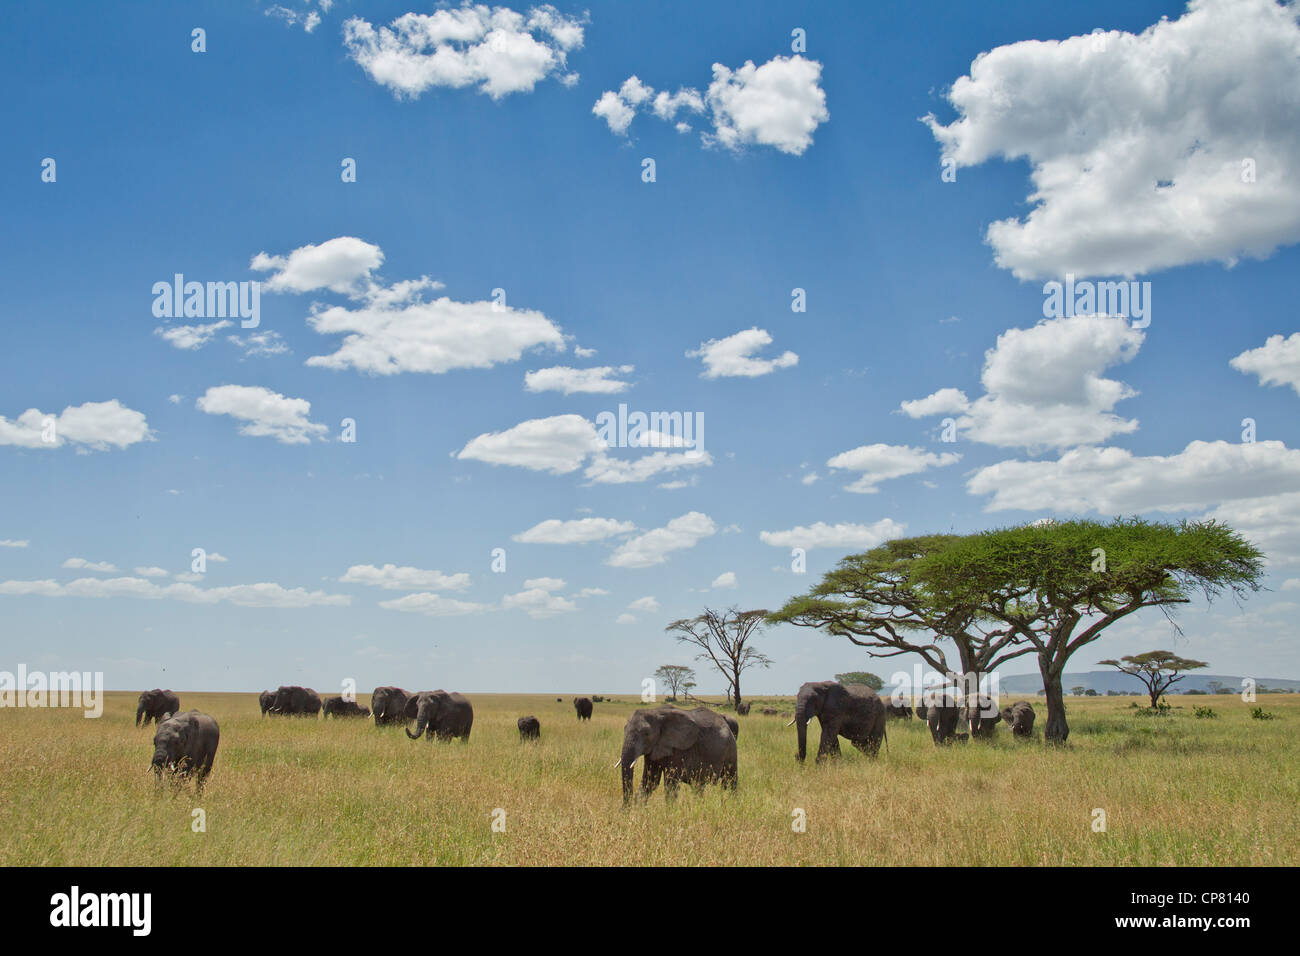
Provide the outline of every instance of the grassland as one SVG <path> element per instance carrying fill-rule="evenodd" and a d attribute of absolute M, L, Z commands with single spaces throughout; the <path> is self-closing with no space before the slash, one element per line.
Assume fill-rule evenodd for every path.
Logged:
<path fill-rule="evenodd" d="M 192 786 L 158 795 L 147 769 L 153 731 L 134 728 L 134 694 L 110 694 L 99 720 L 71 710 L 0 710 L 0 863 L 7 865 L 500 865 L 801 865 L 1220 865 L 1293 864 L 1300 856 L 1300 738 L 1300 695 L 1264 695 L 1252 706 L 1234 697 L 1174 697 L 1169 717 L 1140 717 L 1124 697 L 1070 699 L 1070 745 L 1062 749 L 1014 742 L 1004 727 L 995 742 L 937 749 L 920 721 L 890 723 L 888 748 L 875 763 L 848 746 L 839 762 L 796 765 L 794 729 L 757 709 L 770 703 L 789 710 L 790 700 L 760 700 L 741 722 L 739 793 L 685 791 L 670 805 L 659 790 L 648 804 L 623 809 L 616 768 L 623 724 L 636 700 L 597 704 L 591 723 L 578 723 L 570 704 L 551 695 L 471 695 L 476 719 L 470 744 L 409 741 L 400 728 L 376 729 L 370 721 L 261 718 L 256 695 L 181 693 L 182 706 L 210 712 L 221 725 L 221 745 L 207 789 L 197 800 Z M 542 720 L 542 742 L 521 746 L 514 720 L 530 712 Z M 1106 832 L 1093 832 L 1093 808 L 1106 810 Z M 192 809 L 206 813 L 206 832 L 192 832 Z M 806 833 L 791 829 L 796 807 L 806 812 Z M 1195 719 L 1193 706 L 1211 706 L 1218 719 Z M 505 809 L 505 832 L 492 832 L 492 814 Z M 1251 719 L 1254 705 L 1277 715 L 1272 721 Z"/>

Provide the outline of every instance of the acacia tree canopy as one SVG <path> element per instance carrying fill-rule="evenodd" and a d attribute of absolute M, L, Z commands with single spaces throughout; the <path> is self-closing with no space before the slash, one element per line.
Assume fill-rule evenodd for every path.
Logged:
<path fill-rule="evenodd" d="M 769 616 L 769 621 L 818 628 L 865 648 L 870 656 L 885 658 L 915 653 L 944 676 L 971 675 L 975 680 L 1011 659 L 1035 652 L 1032 647 L 1017 646 L 1014 628 L 982 612 L 976 603 L 940 605 L 931 599 L 925 583 L 915 575 L 922 561 L 956 545 L 962 538 L 953 534 L 894 539 L 864 553 L 846 557 L 805 595 L 792 598 L 783 607 Z M 950 664 L 948 656 L 955 648 L 957 660 Z"/>

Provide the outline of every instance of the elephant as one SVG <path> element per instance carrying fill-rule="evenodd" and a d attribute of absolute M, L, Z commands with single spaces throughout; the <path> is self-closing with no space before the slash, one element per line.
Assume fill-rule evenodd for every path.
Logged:
<path fill-rule="evenodd" d="M 752 704 L 748 702 L 736 703 L 736 713 L 742 716 L 747 716 L 750 712 Z"/>
<path fill-rule="evenodd" d="M 590 720 L 592 715 L 593 707 L 591 699 L 586 697 L 574 697 L 573 702 L 578 720 Z"/>
<path fill-rule="evenodd" d="M 688 711 L 664 704 L 656 708 L 637 709 L 626 721 L 620 761 L 623 800 L 626 805 L 632 798 L 634 764 L 638 758 L 645 756 L 641 787 L 642 796 L 648 798 L 663 778 L 667 800 L 675 797 L 678 784 L 685 782 L 700 790 L 707 783 L 718 782 L 734 792 L 738 783 L 738 766 L 736 737 L 727 719 L 704 706 Z"/>
<path fill-rule="evenodd" d="M 280 715 L 307 716 L 317 716 L 321 709 L 321 699 L 313 689 L 295 686 L 280 686 L 275 694 L 269 713 Z"/>
<path fill-rule="evenodd" d="M 376 726 L 399 724 L 405 723 L 406 719 L 404 713 L 407 701 L 414 695 L 400 688 L 389 686 L 376 687 L 372 694 L 371 708 Z"/>
<path fill-rule="evenodd" d="M 768 708 L 762 708 L 760 712 L 762 715 L 769 716 L 776 716 L 779 712 L 774 708 L 766 707 Z"/>
<path fill-rule="evenodd" d="M 540 740 L 540 723 L 538 719 L 532 715 L 522 717 L 518 718 L 517 723 L 521 741 L 534 740 Z"/>
<path fill-rule="evenodd" d="M 259 703 L 262 716 L 265 716 L 273 704 L 275 695 L 271 691 L 265 690 L 259 694 Z"/>
<path fill-rule="evenodd" d="M 164 769 L 174 775 L 172 779 L 194 775 L 196 779 L 196 792 L 201 793 L 206 778 L 212 768 L 219 740 L 219 726 L 212 717 L 194 710 L 173 715 L 159 724 L 154 739 L 154 754 L 150 766 L 160 783 Z"/>
<path fill-rule="evenodd" d="M 1036 715 L 1032 705 L 1026 701 L 1020 701 L 1003 709 L 1000 715 L 1002 720 L 1011 725 L 1013 736 L 1015 738 L 1027 739 L 1032 737 L 1032 730 Z"/>
<path fill-rule="evenodd" d="M 920 720 L 924 721 L 927 720 L 927 705 L 923 703 L 917 705 L 914 712 L 916 717 Z"/>
<path fill-rule="evenodd" d="M 167 716 L 179 713 L 180 705 L 178 696 L 170 690 L 155 689 L 140 693 L 138 703 L 136 715 L 136 726 L 140 727 L 142 720 L 146 727 L 151 720 L 157 725 L 161 723 Z"/>
<path fill-rule="evenodd" d="M 892 717 L 900 717 L 907 720 L 911 720 L 913 715 L 913 710 L 909 705 L 902 703 L 895 703 L 891 702 L 886 705 L 886 715 Z"/>
<path fill-rule="evenodd" d="M 324 719 L 331 716 L 340 717 L 359 717 L 368 718 L 371 714 L 370 709 L 359 705 L 356 701 L 350 701 L 340 696 L 326 699 L 323 703 L 321 712 Z"/>
<path fill-rule="evenodd" d="M 732 732 L 733 736 L 738 739 L 739 731 L 739 724 L 734 718 L 727 715 L 723 715 L 725 721 Z"/>
<path fill-rule="evenodd" d="M 825 756 L 839 756 L 839 736 L 845 737 L 858 749 L 872 757 L 876 757 L 882 740 L 886 739 L 884 703 L 872 688 L 858 684 L 846 685 L 833 681 L 803 683 L 797 695 L 795 716 L 791 723 L 797 723 L 798 745 L 797 759 L 801 762 L 805 759 L 807 724 L 815 715 L 819 720 L 821 735 L 816 760 L 820 762 Z"/>
<path fill-rule="evenodd" d="M 408 721 L 413 719 L 417 721 L 415 734 L 406 728 L 407 736 L 414 740 L 427 733 L 428 739 L 450 740 L 459 737 L 468 742 L 473 721 L 473 710 L 470 701 L 461 694 L 439 690 L 422 692 L 412 696 L 407 700 L 403 713 L 404 718 Z"/>
<path fill-rule="evenodd" d="M 961 710 L 956 701 L 949 693 L 945 693 L 930 702 L 926 707 L 926 719 L 935 745 L 945 745 L 951 743 L 954 737 Z"/>
<path fill-rule="evenodd" d="M 972 696 L 968 704 L 967 712 L 970 738 L 975 739 L 989 740 L 993 738 L 995 729 L 1003 720 L 994 700 L 981 694 Z"/>
<path fill-rule="evenodd" d="M 556 700 L 556 702 L 562 702 L 562 698 L 561 697 L 557 697 Z"/>

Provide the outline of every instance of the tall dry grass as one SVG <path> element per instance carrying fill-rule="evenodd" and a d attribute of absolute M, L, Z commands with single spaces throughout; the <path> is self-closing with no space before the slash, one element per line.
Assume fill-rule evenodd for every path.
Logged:
<path fill-rule="evenodd" d="M 1142 717 L 1128 707 L 1135 698 L 1070 699 L 1071 738 L 1065 749 L 1046 748 L 1038 741 L 1015 743 L 1004 726 L 995 742 L 936 749 L 921 722 L 890 722 L 888 749 L 874 762 L 849 747 L 835 763 L 796 765 L 794 730 L 757 710 L 740 720 L 740 789 L 734 796 L 714 787 L 666 803 L 661 789 L 648 804 L 622 808 L 616 768 L 624 720 L 639 702 L 598 703 L 591 723 L 576 721 L 570 701 L 544 695 L 472 695 L 476 718 L 470 744 L 410 741 L 400 728 L 376 729 L 370 721 L 261 718 L 255 695 L 181 693 L 182 706 L 210 712 L 221 725 L 221 744 L 206 792 L 196 799 L 192 785 L 158 794 L 147 770 L 153 731 L 134 728 L 134 694 L 109 694 L 103 718 L 91 721 L 72 710 L 0 710 L 0 863 L 7 865 L 472 865 L 489 864 L 1212 865 L 1293 864 L 1300 854 L 1296 809 L 1300 802 L 1300 695 L 1267 695 L 1251 706 L 1234 697 L 1174 697 L 1170 717 Z M 520 744 L 514 720 L 531 712 L 542 720 L 541 744 Z M 205 811 L 207 832 L 192 832 L 193 809 Z M 1194 719 L 1193 706 L 1212 706 L 1218 719 Z M 1106 811 L 1106 832 L 1092 830 L 1096 807 Z M 1253 705 L 1277 715 L 1271 722 L 1251 719 Z M 492 832 L 493 813 L 505 810 L 505 832 Z M 806 814 L 806 833 L 792 829 L 796 808 Z"/>

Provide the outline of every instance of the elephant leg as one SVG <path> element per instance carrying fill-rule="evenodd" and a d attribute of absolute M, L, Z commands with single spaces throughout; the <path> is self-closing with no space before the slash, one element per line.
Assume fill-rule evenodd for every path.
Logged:
<path fill-rule="evenodd" d="M 856 739 L 851 740 L 852 745 L 861 752 L 872 758 L 877 757 L 880 744 L 879 738 L 869 737 L 866 738 Z"/>
<path fill-rule="evenodd" d="M 642 792 L 643 796 L 648 798 L 658 785 L 660 777 L 662 773 L 662 768 L 655 762 L 651 761 L 647 758 L 644 762 L 642 781 Z"/>
<path fill-rule="evenodd" d="M 822 725 L 821 735 L 817 757 L 817 761 L 821 761 L 825 756 L 840 757 L 840 749 L 838 739 L 838 733 L 835 728 Z"/>
<path fill-rule="evenodd" d="M 666 800 L 674 800 L 677 795 L 677 791 L 680 780 L 679 774 L 674 769 L 669 769 L 664 776 L 664 787 Z"/>

